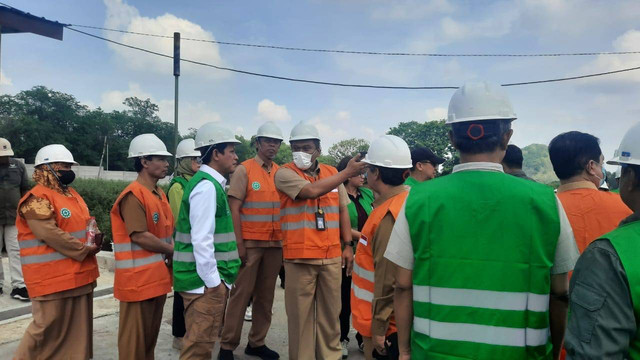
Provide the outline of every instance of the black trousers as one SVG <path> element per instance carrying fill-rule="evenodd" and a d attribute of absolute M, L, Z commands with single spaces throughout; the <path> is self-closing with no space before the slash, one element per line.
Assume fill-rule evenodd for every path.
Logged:
<path fill-rule="evenodd" d="M 175 337 L 184 337 L 186 332 L 184 314 L 184 304 L 182 296 L 178 292 L 174 292 L 173 304 L 172 327 L 172 335 Z"/>
<path fill-rule="evenodd" d="M 341 304 L 342 306 L 339 318 L 340 322 L 340 326 L 341 332 L 340 341 L 349 340 L 348 336 L 350 329 L 350 319 L 351 313 L 350 298 L 351 286 L 352 278 L 346 276 L 346 269 L 342 268 L 342 272 L 341 295 Z"/>

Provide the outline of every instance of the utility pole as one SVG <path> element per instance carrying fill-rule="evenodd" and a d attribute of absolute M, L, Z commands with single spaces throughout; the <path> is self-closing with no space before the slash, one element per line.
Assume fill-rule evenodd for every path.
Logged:
<path fill-rule="evenodd" d="M 179 135 L 178 126 L 178 109 L 179 87 L 180 65 L 180 32 L 174 32 L 174 41 L 173 64 L 173 73 L 175 80 L 174 112 L 174 158 L 175 168 L 177 168 L 177 154 L 176 156 Z"/>

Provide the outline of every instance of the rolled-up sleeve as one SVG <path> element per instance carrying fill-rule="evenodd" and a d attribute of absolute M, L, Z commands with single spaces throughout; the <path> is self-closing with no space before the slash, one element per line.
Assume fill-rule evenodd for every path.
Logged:
<path fill-rule="evenodd" d="M 627 359 L 631 341 L 635 338 L 636 326 L 630 290 L 626 273 L 615 250 L 608 239 L 599 239 L 590 244 L 577 262 L 570 284 L 570 314 L 565 341 L 568 359 Z"/>

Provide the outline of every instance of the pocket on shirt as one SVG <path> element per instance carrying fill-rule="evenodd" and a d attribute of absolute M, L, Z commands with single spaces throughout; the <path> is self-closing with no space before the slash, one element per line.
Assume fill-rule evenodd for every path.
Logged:
<path fill-rule="evenodd" d="M 592 337 L 593 331 L 598 320 L 599 313 L 606 299 L 606 295 L 582 283 L 577 282 L 570 296 L 570 315 L 572 319 L 569 323 L 570 328 L 569 331 L 576 335 L 582 342 L 590 343 Z"/>

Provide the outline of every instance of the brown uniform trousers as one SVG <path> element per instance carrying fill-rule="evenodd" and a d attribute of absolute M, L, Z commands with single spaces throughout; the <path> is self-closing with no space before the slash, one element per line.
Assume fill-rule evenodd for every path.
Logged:
<path fill-rule="evenodd" d="M 180 359 L 211 359 L 215 342 L 220 340 L 229 291 L 224 282 L 222 282 L 216 288 L 205 288 L 204 294 L 196 294 L 184 292 L 180 292 L 184 302 L 186 334 L 183 338 L 183 347 L 180 355 Z"/>
<path fill-rule="evenodd" d="M 28 327 L 16 351 L 14 359 L 21 360 L 44 359 L 88 359 L 93 357 L 92 343 L 93 331 L 93 284 L 82 287 L 87 288 L 88 293 L 75 296 L 46 300 L 32 299 L 32 308 L 33 320 Z"/>
<path fill-rule="evenodd" d="M 120 360 L 150 360 L 154 359 L 154 351 L 161 325 L 163 309 L 166 299 L 166 295 L 161 296 L 138 302 L 120 302 L 120 310 L 118 336 L 118 351 Z"/>
<path fill-rule="evenodd" d="M 222 335 L 221 348 L 228 350 L 235 350 L 239 344 L 243 325 L 245 312 L 249 299 L 253 294 L 252 322 L 248 342 L 251 347 L 258 347 L 264 345 L 266 336 L 270 327 L 272 316 L 272 309 L 276 280 L 282 264 L 282 247 L 253 247 L 247 249 L 247 263 L 240 268 L 236 282 L 231 292 Z"/>
<path fill-rule="evenodd" d="M 294 360 L 341 360 L 340 329 L 339 318 L 341 299 L 341 259 L 325 259 L 323 264 L 316 264 L 288 262 L 284 263 L 286 276 L 285 283 L 285 306 L 288 319 L 289 347 L 289 359 Z"/>

